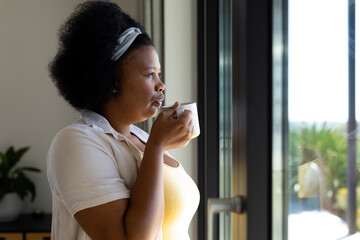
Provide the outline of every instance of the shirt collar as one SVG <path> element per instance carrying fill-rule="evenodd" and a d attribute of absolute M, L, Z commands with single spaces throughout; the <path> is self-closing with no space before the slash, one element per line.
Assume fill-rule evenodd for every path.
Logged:
<path fill-rule="evenodd" d="M 111 134 L 116 139 L 120 141 L 125 140 L 127 140 L 125 136 L 117 132 L 110 124 L 106 118 L 99 114 L 89 110 L 84 110 L 80 112 L 82 118 L 88 126 L 101 131 L 107 134 Z M 141 140 L 146 143 L 148 139 L 148 135 L 146 132 L 134 125 L 130 125 L 130 131 L 134 134 Z"/>

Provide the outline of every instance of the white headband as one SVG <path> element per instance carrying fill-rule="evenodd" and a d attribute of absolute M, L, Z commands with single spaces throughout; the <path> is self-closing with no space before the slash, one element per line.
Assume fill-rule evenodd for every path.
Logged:
<path fill-rule="evenodd" d="M 126 51 L 130 46 L 139 34 L 141 34 L 141 32 L 139 28 L 131 27 L 127 29 L 120 35 L 120 36 L 118 40 L 118 46 L 115 48 L 114 53 L 112 57 L 112 59 L 114 62 L 118 60 Z"/>

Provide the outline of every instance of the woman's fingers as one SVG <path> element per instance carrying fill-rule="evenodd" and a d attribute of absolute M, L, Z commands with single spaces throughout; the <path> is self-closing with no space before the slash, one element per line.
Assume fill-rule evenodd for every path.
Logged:
<path fill-rule="evenodd" d="M 164 110 L 159 114 L 162 114 L 165 118 L 172 119 L 176 119 L 177 117 L 176 111 L 179 107 L 180 106 L 179 102 L 176 101 L 173 106 L 168 108 Z"/>
<path fill-rule="evenodd" d="M 192 122 L 192 112 L 188 110 L 186 110 L 180 115 L 179 120 L 185 124 L 188 125 L 191 120 Z"/>
<path fill-rule="evenodd" d="M 192 136 L 194 131 L 194 127 L 192 121 L 192 112 L 186 109 L 178 118 L 176 112 L 180 105 L 177 101 L 173 106 L 161 112 L 155 122 L 154 122 L 150 136 L 153 139 L 167 150 L 186 146 L 190 140 Z"/>
<path fill-rule="evenodd" d="M 194 134 L 194 129 L 195 127 L 192 122 L 192 118 L 191 121 L 191 138 Z"/>
<path fill-rule="evenodd" d="M 182 125 L 184 128 L 183 132 L 184 130 L 185 141 L 189 141 L 191 137 L 193 134 L 193 128 L 194 128 L 192 120 L 192 112 L 188 110 L 185 110 L 180 117 L 179 120 L 182 124 Z"/>
<path fill-rule="evenodd" d="M 176 101 L 173 106 L 172 109 L 177 110 L 179 108 L 180 104 L 178 101 Z"/>

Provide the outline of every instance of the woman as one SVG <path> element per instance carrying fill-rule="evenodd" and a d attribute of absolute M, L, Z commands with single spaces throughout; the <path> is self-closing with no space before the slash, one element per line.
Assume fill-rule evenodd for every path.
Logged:
<path fill-rule="evenodd" d="M 178 119 L 175 113 L 180 103 L 175 103 L 171 109 L 161 112 L 154 123 L 149 135 L 132 124 L 155 116 L 164 99 L 163 93 L 165 86 L 159 78 L 161 72 L 158 56 L 149 37 L 140 25 L 113 3 L 97 1 L 82 3 L 60 29 L 60 46 L 56 56 L 49 66 L 52 78 L 60 93 L 67 101 L 81 113 L 81 119 L 63 129 L 54 137 L 47 156 L 47 174 L 53 197 L 52 239 L 134 239 L 141 240 L 150 239 L 181 240 L 188 239 L 187 228 L 199 203 L 199 194 L 195 184 L 185 172 L 180 163 L 167 154 L 166 150 L 187 146 L 193 132 L 193 126 L 191 120 L 191 112 L 186 111 Z"/>

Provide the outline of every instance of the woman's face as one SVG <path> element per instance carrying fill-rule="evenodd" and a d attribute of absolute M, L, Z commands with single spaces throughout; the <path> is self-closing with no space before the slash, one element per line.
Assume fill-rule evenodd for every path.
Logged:
<path fill-rule="evenodd" d="M 159 107 L 161 107 L 164 97 L 163 93 L 165 86 L 163 82 L 159 79 L 160 71 L 161 73 L 158 54 L 152 46 L 144 46 L 130 52 L 123 61 L 121 68 L 120 93 L 116 98 L 116 104 L 123 117 L 127 118 L 126 120 L 131 123 L 139 122 L 155 116 Z"/>

